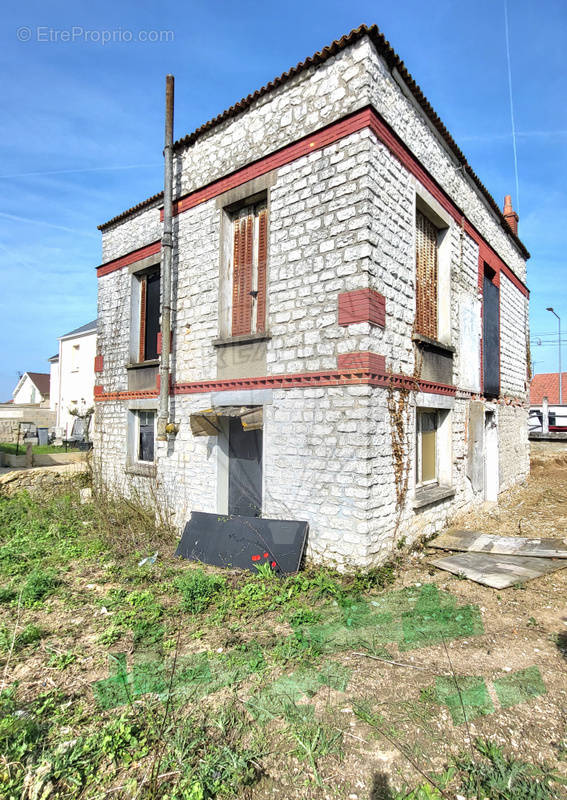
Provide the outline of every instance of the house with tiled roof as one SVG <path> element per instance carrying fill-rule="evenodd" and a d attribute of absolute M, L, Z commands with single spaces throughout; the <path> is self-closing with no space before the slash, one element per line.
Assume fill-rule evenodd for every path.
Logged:
<path fill-rule="evenodd" d="M 530 433 L 539 433 L 543 431 L 544 404 L 547 412 L 548 416 L 548 430 L 552 432 L 567 431 L 567 374 L 561 372 L 561 397 L 559 392 L 560 378 L 559 373 L 542 373 L 533 376 L 530 386 L 530 406 L 529 427 Z"/>
<path fill-rule="evenodd" d="M 173 144 L 174 178 L 171 293 L 166 259 L 172 241 L 164 227 L 164 193 L 155 194 L 102 223 L 102 263 L 97 267 L 98 289 L 95 462 L 107 487 L 158 502 L 180 530 L 193 512 L 308 521 L 308 558 L 346 568 L 370 566 L 386 559 L 402 535 L 408 543 L 443 528 L 457 512 L 498 495 L 525 477 L 529 469 L 527 426 L 528 291 L 526 281 L 527 249 L 518 236 L 518 217 L 508 196 L 501 211 L 404 65 L 376 26 L 361 26 L 278 77 Z"/>
<path fill-rule="evenodd" d="M 19 379 L 12 396 L 12 402 L 15 404 L 38 405 L 45 405 L 49 406 L 50 392 L 50 373 L 24 372 Z"/>

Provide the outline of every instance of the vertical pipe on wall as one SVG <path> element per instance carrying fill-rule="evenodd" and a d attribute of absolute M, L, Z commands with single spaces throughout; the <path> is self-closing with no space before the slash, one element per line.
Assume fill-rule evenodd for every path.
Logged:
<path fill-rule="evenodd" d="M 171 339 L 171 293 L 172 249 L 173 249 L 172 232 L 173 152 L 174 76 L 169 73 L 166 77 L 166 97 L 164 163 L 164 212 L 161 257 L 162 300 L 161 315 L 160 387 L 157 438 L 162 441 L 167 438 L 166 428 L 169 414 L 170 355 Z"/>

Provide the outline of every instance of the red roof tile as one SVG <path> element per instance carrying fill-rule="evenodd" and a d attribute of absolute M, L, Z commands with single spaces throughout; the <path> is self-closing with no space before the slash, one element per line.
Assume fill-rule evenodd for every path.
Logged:
<path fill-rule="evenodd" d="M 530 392 L 530 405 L 542 405 L 543 397 L 547 397 L 550 404 L 556 406 L 559 402 L 559 386 L 558 373 L 542 373 L 534 376 L 531 383 Z M 564 403 L 567 403 L 567 373 L 562 373 L 562 398 Z"/>

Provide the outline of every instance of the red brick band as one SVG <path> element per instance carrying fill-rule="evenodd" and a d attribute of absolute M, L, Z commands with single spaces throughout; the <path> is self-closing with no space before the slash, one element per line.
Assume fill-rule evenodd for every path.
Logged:
<path fill-rule="evenodd" d="M 453 386 L 415 379 L 410 376 L 388 373 L 383 369 L 376 369 L 376 366 L 381 366 L 383 357 L 372 353 L 347 354 L 357 356 L 372 366 L 348 367 L 319 372 L 285 374 L 251 378 L 200 381 L 174 384 L 171 392 L 176 395 L 193 394 L 232 390 L 309 388 L 326 386 L 363 385 L 420 391 L 448 396 L 455 396 L 457 388 Z M 104 392 L 103 386 L 95 386 L 95 401 L 107 401 L 158 397 L 159 390 Z"/>
<path fill-rule="evenodd" d="M 492 267 L 503 272 L 525 296 L 529 296 L 529 290 L 488 244 L 474 226 L 466 219 L 461 211 L 382 118 L 374 108 L 367 107 L 263 158 L 177 200 L 174 206 L 174 214 L 181 213 L 247 182 L 339 140 L 358 131 L 369 128 L 410 173 L 414 175 L 440 204 L 464 229 L 467 233 L 484 251 L 487 260 Z M 99 277 L 159 251 L 161 243 L 157 242 L 146 247 L 157 249 L 140 256 L 145 247 L 97 267 L 97 273 Z"/>
<path fill-rule="evenodd" d="M 383 295 L 374 290 L 366 288 L 339 294 L 338 301 L 338 322 L 339 326 L 346 326 L 357 323 L 366 322 L 381 327 L 385 327 L 385 299 Z"/>

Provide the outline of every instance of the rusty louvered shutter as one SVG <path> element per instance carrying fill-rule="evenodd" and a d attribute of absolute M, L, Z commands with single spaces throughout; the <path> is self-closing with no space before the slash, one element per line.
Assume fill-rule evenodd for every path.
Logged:
<path fill-rule="evenodd" d="M 232 335 L 238 335 L 248 334 L 251 332 L 252 286 L 253 260 L 254 220 L 252 214 L 235 220 L 234 225 L 233 283 L 232 302 Z"/>
<path fill-rule="evenodd" d="M 438 333 L 438 273 L 437 240 L 438 231 L 426 216 L 418 210 L 416 214 L 416 319 L 415 324 L 417 332 L 433 339 L 437 339 Z"/>
<path fill-rule="evenodd" d="M 267 209 L 263 208 L 259 213 L 258 218 L 258 260 L 257 283 L 257 317 L 256 328 L 257 332 L 264 332 L 266 329 L 266 304 L 267 282 Z"/>

